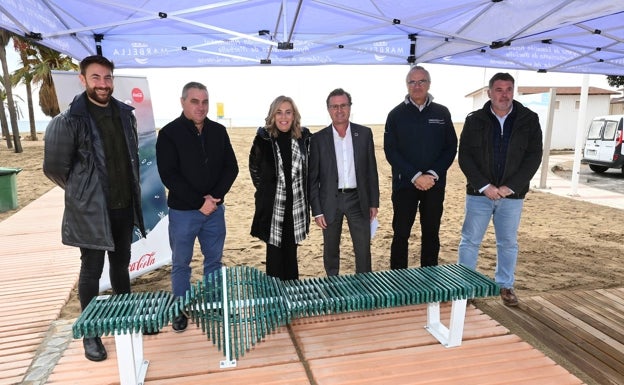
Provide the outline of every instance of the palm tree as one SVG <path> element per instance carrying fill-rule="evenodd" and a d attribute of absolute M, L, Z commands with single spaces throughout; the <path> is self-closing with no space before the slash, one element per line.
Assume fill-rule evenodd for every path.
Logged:
<path fill-rule="evenodd" d="M 36 56 L 36 49 L 26 41 L 16 36 L 13 36 L 13 43 L 15 50 L 19 53 L 22 66 L 11 74 L 11 80 L 12 86 L 17 86 L 21 81 L 25 86 L 26 90 L 28 113 L 30 129 L 30 134 L 31 140 L 35 141 L 38 140 L 37 135 L 34 114 L 32 95 L 32 75 L 30 72 L 31 62 L 34 60 L 29 57 Z"/>
<path fill-rule="evenodd" d="M 0 61 L 3 73 L 2 82 L 6 94 L 6 98 L 9 114 L 13 135 L 14 152 L 19 153 L 23 152 L 23 150 L 20 139 L 19 129 L 17 121 L 17 117 L 9 73 L 6 52 L 6 47 L 12 35 L 9 31 L 0 29 Z"/>
<path fill-rule="evenodd" d="M 29 109 L 29 118 L 31 122 L 31 137 L 36 141 L 36 129 L 34 123 L 34 112 L 32 108 L 32 86 L 40 86 L 39 95 L 39 104 L 43 113 L 48 116 L 53 117 L 60 113 L 60 110 L 52 76 L 51 77 L 52 70 L 78 71 L 79 66 L 73 62 L 72 58 L 47 47 L 40 45 L 14 37 L 14 45 L 19 52 L 22 64 L 22 68 L 17 69 L 12 75 L 13 83 L 15 86 L 21 82 L 26 85 Z"/>
<path fill-rule="evenodd" d="M 4 91 L 4 87 L 0 84 L 0 122 L 2 135 L 6 138 L 7 142 L 7 148 L 11 149 L 12 147 L 11 137 L 8 126 L 7 118 L 5 110 L 5 106 L 6 94 Z"/>
<path fill-rule="evenodd" d="M 31 64 L 32 68 L 31 72 L 33 84 L 41 84 L 39 92 L 39 104 L 44 114 L 48 116 L 53 117 L 59 114 L 60 110 L 53 80 L 52 75 L 52 70 L 76 71 L 80 68 L 70 57 L 62 54 L 54 50 L 44 46 L 36 45 L 37 52 L 36 59 Z"/>

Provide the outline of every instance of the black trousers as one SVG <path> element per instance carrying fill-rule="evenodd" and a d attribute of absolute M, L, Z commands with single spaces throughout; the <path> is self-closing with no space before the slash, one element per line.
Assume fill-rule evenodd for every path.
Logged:
<path fill-rule="evenodd" d="M 392 226 L 394 235 L 391 246 L 390 269 L 408 268 L 408 242 L 417 212 L 420 214 L 421 238 L 420 266 L 432 266 L 437 265 L 440 246 L 439 233 L 444 201 L 445 189 L 443 185 L 437 185 L 426 191 L 422 191 L 412 187 L 392 192 L 393 214 Z"/>
<path fill-rule="evenodd" d="M 109 275 L 112 289 L 115 294 L 119 294 L 130 293 L 129 265 L 131 257 L 131 246 L 133 231 L 133 213 L 132 206 L 128 208 L 109 210 L 109 214 L 113 238 L 115 247 L 115 251 L 107 251 L 84 248 L 80 248 L 81 254 L 81 266 L 78 287 L 78 292 L 81 308 L 83 311 L 91 300 L 99 294 L 99 281 L 103 272 L 105 253 L 108 253 L 109 267 Z"/>
<path fill-rule="evenodd" d="M 297 245 L 294 238 L 294 225 L 292 217 L 292 210 L 285 212 L 282 233 L 281 248 L 267 243 L 266 256 L 266 271 L 267 275 L 285 280 L 299 279 L 299 275 L 297 257 Z"/>

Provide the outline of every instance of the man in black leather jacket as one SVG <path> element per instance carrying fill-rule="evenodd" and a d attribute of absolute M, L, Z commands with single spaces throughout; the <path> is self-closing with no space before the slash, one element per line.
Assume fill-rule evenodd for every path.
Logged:
<path fill-rule="evenodd" d="M 68 110 L 56 116 L 46 128 L 43 170 L 46 176 L 65 190 L 65 207 L 62 225 L 62 242 L 67 245 L 79 247 L 81 252 L 81 264 L 78 291 L 82 311 L 99 293 L 99 281 L 103 270 L 105 253 L 108 254 L 112 290 L 117 294 L 130 292 L 129 264 L 131 255 L 131 245 L 134 225 L 145 236 L 141 205 L 137 131 L 133 108 L 113 98 L 113 63 L 103 56 L 95 55 L 81 60 L 79 78 L 86 90 L 75 97 Z M 85 338 L 83 342 L 86 358 L 93 361 L 101 361 L 107 358 L 107 353 L 99 337 Z"/>

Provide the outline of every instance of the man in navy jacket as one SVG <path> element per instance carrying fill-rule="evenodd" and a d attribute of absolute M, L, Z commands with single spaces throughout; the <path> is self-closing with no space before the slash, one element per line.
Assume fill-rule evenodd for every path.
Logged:
<path fill-rule="evenodd" d="M 440 245 L 439 231 L 443 208 L 447 170 L 453 162 L 457 151 L 457 138 L 449 110 L 444 106 L 433 102 L 433 96 L 428 92 L 431 82 L 431 77 L 427 70 L 420 66 L 413 66 L 406 76 L 408 94 L 405 99 L 388 114 L 384 136 L 384 149 L 386 157 L 392 168 L 393 238 L 391 248 L 391 269 L 408 268 L 408 239 L 418 210 L 420 214 L 421 236 L 421 247 L 420 262 L 421 266 L 437 265 Z"/>

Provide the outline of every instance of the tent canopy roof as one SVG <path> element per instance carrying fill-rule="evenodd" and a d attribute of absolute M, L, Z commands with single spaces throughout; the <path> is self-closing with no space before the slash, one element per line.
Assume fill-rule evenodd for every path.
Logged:
<path fill-rule="evenodd" d="M 624 75 L 624 2 L 609 0 L 473 0 L 469 1 L 449 0 L 423 1 L 399 0 L 208 0 L 200 2 L 185 0 L 144 0 L 139 3 L 114 0 L 9 0 L 0 4 L 0 27 L 37 40 L 43 44 L 78 59 L 100 52 L 113 60 L 118 68 L 147 68 L 268 65 L 289 66 L 336 64 L 389 64 L 434 63 L 527 70 Z"/>

